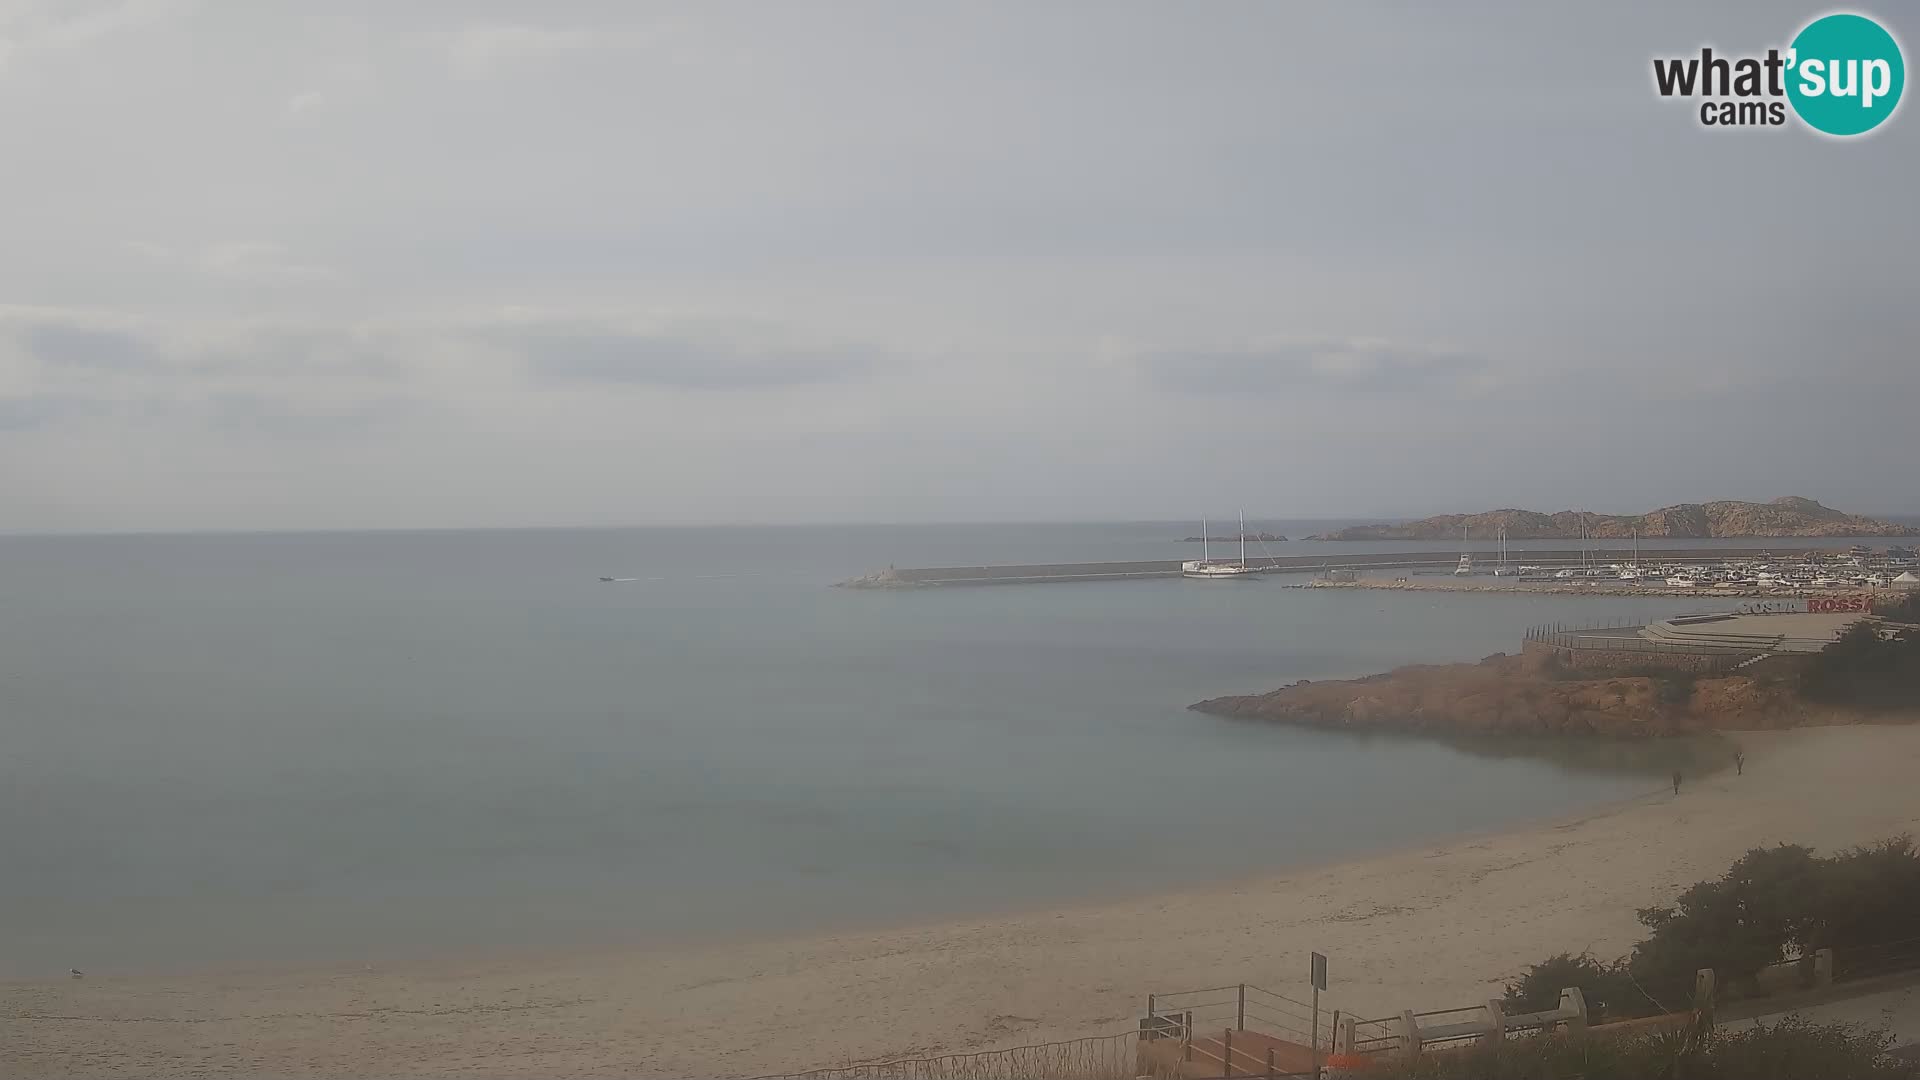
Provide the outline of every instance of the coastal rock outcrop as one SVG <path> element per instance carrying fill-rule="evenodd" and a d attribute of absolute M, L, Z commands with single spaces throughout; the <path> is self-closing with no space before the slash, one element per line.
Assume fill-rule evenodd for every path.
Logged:
<path fill-rule="evenodd" d="M 1475 514 L 1447 514 L 1399 524 L 1360 525 L 1309 538 L 1324 540 L 1460 540 L 1463 528 L 1470 539 L 1493 539 L 1503 527 L 1509 539 L 1629 538 L 1636 534 L 1644 538 L 1821 537 L 1901 536 L 1920 534 L 1920 529 L 1842 512 L 1810 499 L 1789 496 L 1762 503 L 1732 500 L 1677 504 L 1639 515 L 1610 515 L 1571 510 L 1550 514 L 1520 509 L 1504 509 Z"/>
<path fill-rule="evenodd" d="M 1229 717 L 1358 730 L 1394 730 L 1463 734 L 1571 734 L 1637 738 L 1687 734 L 1713 730 L 1785 727 L 1821 719 L 1810 714 L 1787 686 L 1737 676 L 1702 678 L 1628 675 L 1574 679 L 1539 657 L 1496 654 L 1475 664 L 1415 665 L 1360 679 L 1318 682 L 1302 681 L 1265 694 L 1215 698 L 1190 706 L 1195 710 Z"/>

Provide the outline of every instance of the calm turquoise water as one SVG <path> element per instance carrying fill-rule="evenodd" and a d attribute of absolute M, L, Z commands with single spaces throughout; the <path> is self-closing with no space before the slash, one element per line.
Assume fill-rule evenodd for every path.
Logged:
<path fill-rule="evenodd" d="M 0 976 L 273 965 L 433 951 L 769 934 L 1007 909 L 1226 877 L 1540 817 L 1647 789 L 1666 760 L 1631 767 L 1394 738 L 1368 739 L 1223 721 L 1184 710 L 1202 697 L 1512 649 L 1530 622 L 1694 610 L 1702 601 L 1375 593 L 1182 580 L 893 592 L 830 590 L 829 583 L 882 566 L 1180 556 L 1188 526 L 1141 524 L 0 538 Z"/>

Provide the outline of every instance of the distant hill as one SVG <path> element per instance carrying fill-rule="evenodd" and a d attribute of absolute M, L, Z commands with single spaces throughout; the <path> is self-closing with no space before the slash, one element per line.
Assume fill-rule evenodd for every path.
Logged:
<path fill-rule="evenodd" d="M 1548 513 L 1507 508 L 1475 514 L 1440 515 L 1406 523 L 1355 526 L 1308 539 L 1333 540 L 1459 540 L 1464 524 L 1470 539 L 1493 539 L 1502 525 L 1510 539 L 1628 538 L 1635 534 L 1651 538 L 1784 537 L 1847 537 L 1920 535 L 1919 528 L 1842 513 L 1810 499 L 1789 496 L 1762 503 L 1730 500 L 1672 505 L 1641 515 L 1610 515 L 1579 511 Z"/>

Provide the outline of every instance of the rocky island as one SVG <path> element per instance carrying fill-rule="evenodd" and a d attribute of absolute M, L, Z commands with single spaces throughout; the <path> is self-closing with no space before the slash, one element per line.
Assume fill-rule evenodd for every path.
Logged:
<path fill-rule="evenodd" d="M 1789 496 L 1763 503 L 1732 500 L 1677 504 L 1639 515 L 1611 515 L 1569 510 L 1551 514 L 1519 509 L 1499 509 L 1476 514 L 1445 514 L 1404 523 L 1360 525 L 1308 538 L 1318 540 L 1460 540 L 1464 528 L 1469 539 L 1494 539 L 1503 528 L 1511 540 L 1605 538 L 1717 538 L 1906 536 L 1920 534 L 1920 529 L 1837 511 L 1811 499 Z"/>

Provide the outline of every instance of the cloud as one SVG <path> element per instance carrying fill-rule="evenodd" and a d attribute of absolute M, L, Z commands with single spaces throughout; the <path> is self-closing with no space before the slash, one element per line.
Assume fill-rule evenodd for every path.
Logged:
<path fill-rule="evenodd" d="M 485 75 L 515 63 L 544 59 L 594 48 L 603 40 L 587 30 L 547 28 L 514 24 L 475 24 L 457 31 L 447 39 L 446 50 L 449 64 L 456 73 L 469 76 Z"/>
<path fill-rule="evenodd" d="M 490 428 L 534 386 L 550 391 L 589 388 L 601 393 L 563 400 L 590 412 L 610 387 L 701 392 L 786 390 L 844 383 L 868 376 L 879 353 L 873 347 L 800 340 L 792 332 L 744 320 L 644 328 L 592 313 L 458 313 L 425 322 L 337 324 L 307 320 L 201 321 L 77 309 L 0 308 L 0 429 L 15 438 L 86 424 L 140 425 L 168 438 L 312 444 L 365 437 L 404 444 L 410 433 L 474 423 Z M 662 395 L 654 404 L 665 419 L 682 413 L 684 404 Z"/>
<path fill-rule="evenodd" d="M 329 100 L 326 94 L 317 90 L 308 90 L 291 95 L 286 101 L 283 107 L 283 115 L 288 118 L 293 118 L 305 113 L 318 109 L 325 105 Z"/>
<path fill-rule="evenodd" d="M 58 395 L 38 395 L 30 397 L 0 397 L 0 432 L 23 431 L 47 426 L 61 419 L 83 415 L 97 410 L 97 404 L 84 399 Z"/>
<path fill-rule="evenodd" d="M 205 249 L 200 256 L 201 265 L 208 273 L 229 278 L 312 281 L 331 280 L 339 276 L 331 268 L 294 259 L 278 244 L 254 242 L 232 242 L 213 245 Z"/>
<path fill-rule="evenodd" d="M 789 387 L 850 381 L 868 374 L 875 354 L 862 345 L 832 348 L 738 344 L 697 335 L 627 330 L 579 324 L 550 324 L 512 328 L 499 333 L 498 339 L 521 357 L 529 372 L 546 381 L 639 384 L 682 389 L 716 390 Z"/>
<path fill-rule="evenodd" d="M 361 434 L 421 415 L 425 408 L 419 401 L 395 394 L 331 403 L 320 403 L 287 397 L 253 393 L 219 393 L 206 401 L 206 417 L 212 429 L 237 435 L 302 438 L 333 438 Z"/>
<path fill-rule="evenodd" d="M 105 3 L 66 0 L 38 3 L 29 1 L 0 8 L 0 70 L 4 70 L 9 58 L 37 51 L 79 47 L 119 33 L 139 29 L 189 11 L 195 6 L 193 0 L 111 0 Z"/>
<path fill-rule="evenodd" d="M 274 324 L 193 326 L 58 309 L 0 309 L 0 431 L 21 432 L 104 418 L 117 423 L 159 423 L 178 430 L 251 437 L 283 435 L 305 439 L 352 435 L 428 415 L 459 384 L 435 383 L 427 365 L 409 365 L 408 356 L 430 336 L 409 328 Z"/>
<path fill-rule="evenodd" d="M 318 114 L 365 102 L 374 94 L 377 84 L 377 71 L 373 58 L 367 55 L 350 54 L 336 57 L 309 67 L 300 73 L 299 81 L 290 84 L 291 91 L 282 102 L 280 118 L 285 123 L 295 123 Z"/>
<path fill-rule="evenodd" d="M 1162 388 L 1197 393 L 1275 393 L 1309 388 L 1384 393 L 1469 384 L 1486 370 L 1486 359 L 1477 353 L 1456 349 L 1362 339 L 1304 341 L 1245 347 L 1153 351 L 1137 357 L 1147 377 Z"/>
<path fill-rule="evenodd" d="M 314 388 L 407 382 L 431 371 L 474 371 L 490 360 L 509 379 L 530 376 L 549 383 L 633 384 L 686 389 L 780 388 L 853 381 L 871 375 L 880 352 L 870 345 L 806 341 L 789 331 L 750 321 L 637 326 L 594 315 L 471 315 L 417 323 L 346 325 L 289 321 L 188 325 L 79 310 L 0 308 L 0 340 L 15 339 L 27 357 L 53 369 L 85 369 L 232 386 L 249 381 L 299 379 Z"/>
<path fill-rule="evenodd" d="M 340 275 L 330 267 L 301 260 L 276 243 L 256 241 L 224 241 L 182 249 L 136 239 L 123 244 L 126 250 L 143 260 L 173 271 L 181 270 L 226 280 L 268 283 L 319 283 L 339 280 Z"/>
<path fill-rule="evenodd" d="M 18 330 L 20 343 L 29 355 L 45 364 L 55 367 L 127 371 L 153 368 L 160 358 L 146 341 L 120 330 L 53 321 L 28 322 Z"/>

